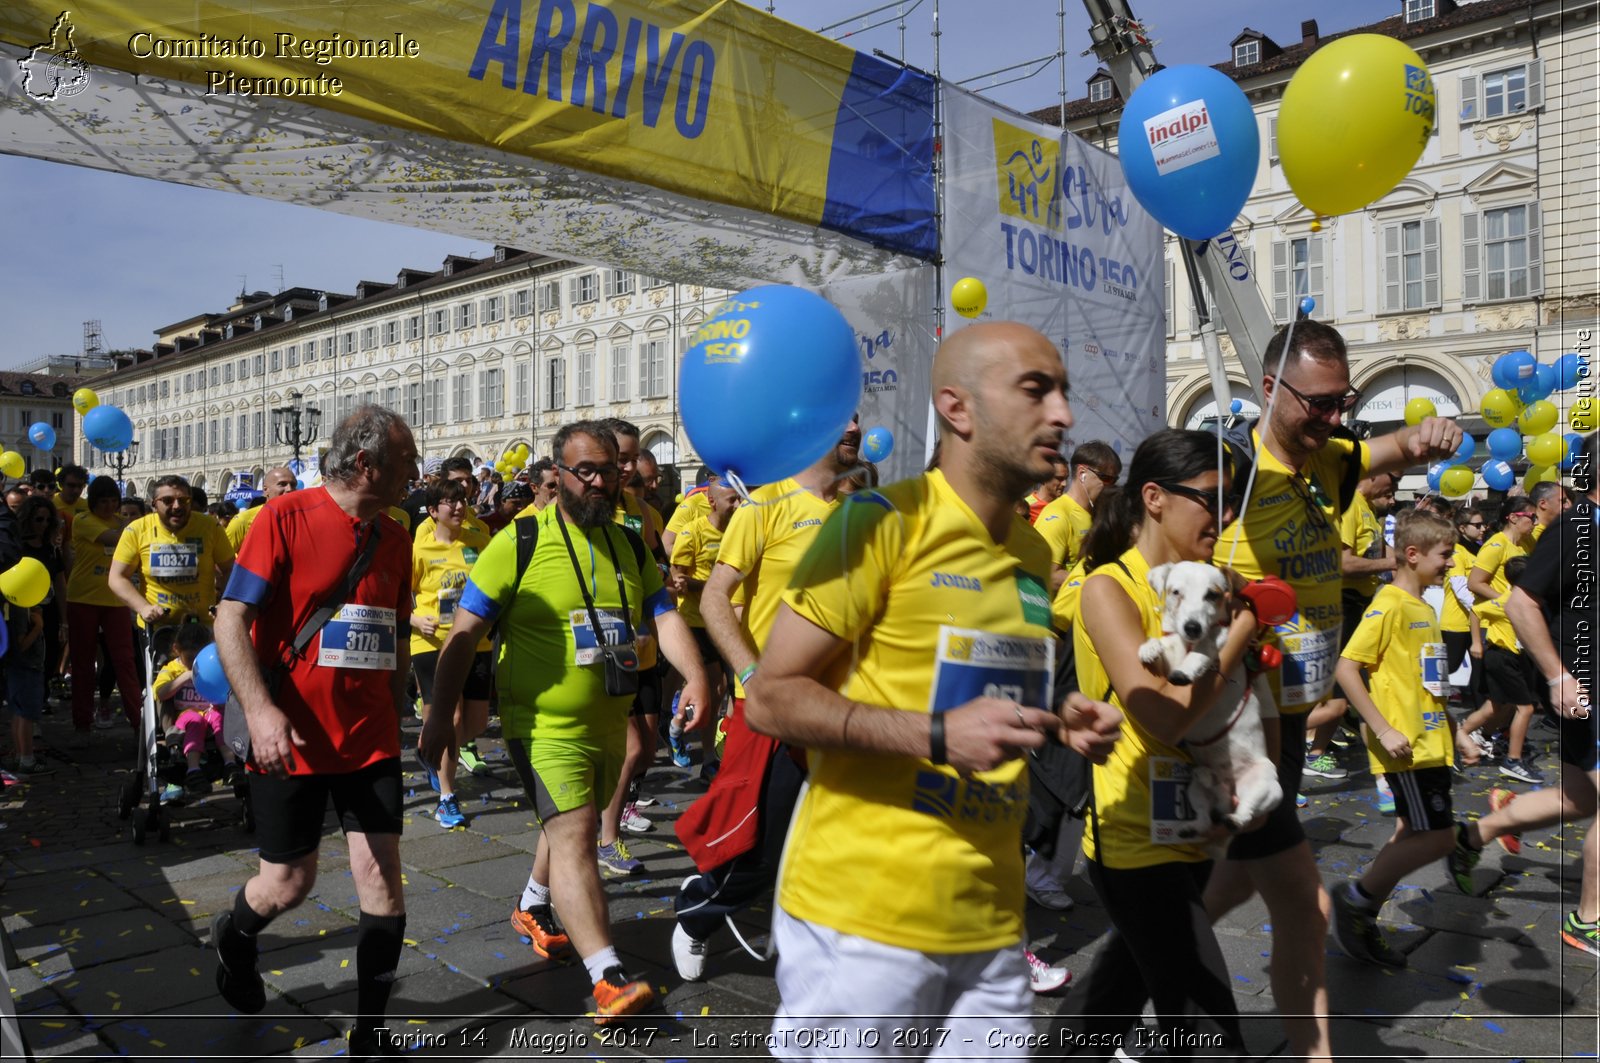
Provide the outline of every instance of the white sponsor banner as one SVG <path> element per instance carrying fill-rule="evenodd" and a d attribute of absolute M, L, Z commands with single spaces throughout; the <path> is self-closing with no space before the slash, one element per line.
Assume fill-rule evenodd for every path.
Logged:
<path fill-rule="evenodd" d="M 1164 176 L 1221 154 L 1205 101 L 1188 102 L 1145 120 L 1143 127 L 1158 173 Z"/>
<path fill-rule="evenodd" d="M 946 181 L 944 242 L 948 284 L 970 275 L 985 282 L 988 306 L 978 320 L 1017 320 L 1034 326 L 1058 345 L 1067 363 L 1074 420 L 1066 450 L 1089 440 L 1104 440 L 1126 458 L 1143 438 L 1165 425 L 1166 393 L 1162 231 L 1127 190 L 1117 159 L 1056 128 L 1036 122 L 944 84 Z M 965 326 L 967 320 L 951 314 L 945 319 L 952 330 Z"/>

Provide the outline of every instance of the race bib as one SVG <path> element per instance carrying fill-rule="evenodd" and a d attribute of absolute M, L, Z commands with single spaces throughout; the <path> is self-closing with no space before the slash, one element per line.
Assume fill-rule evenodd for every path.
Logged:
<path fill-rule="evenodd" d="M 573 634 L 575 651 L 573 663 L 577 665 L 589 665 L 599 660 L 601 643 L 597 641 L 592 622 L 587 609 L 577 609 L 568 614 Z M 597 609 L 605 645 L 622 645 L 631 641 L 632 631 L 620 613 L 603 609 Z"/>
<path fill-rule="evenodd" d="M 453 614 L 461 597 L 462 591 L 461 587 L 441 587 L 438 592 L 438 622 L 441 627 L 451 626 L 453 620 Z"/>
<path fill-rule="evenodd" d="M 930 691 L 929 710 L 936 713 L 950 710 L 978 697 L 996 697 L 1037 708 L 1050 708 L 1053 684 L 1054 639 L 999 635 L 981 631 L 941 626 L 933 679 Z"/>
<path fill-rule="evenodd" d="M 1147 760 L 1150 795 L 1150 839 L 1153 844 L 1194 844 L 1194 832 L 1198 829 L 1198 811 L 1189 798 L 1189 787 L 1192 776 L 1193 764 L 1180 758 L 1151 756 Z"/>
<path fill-rule="evenodd" d="M 1449 673 L 1446 648 L 1444 643 L 1429 643 L 1422 644 L 1419 662 L 1423 688 L 1430 694 L 1439 697 L 1448 697 L 1450 693 Z"/>
<path fill-rule="evenodd" d="M 1338 632 L 1333 630 L 1284 631 L 1279 627 L 1279 646 L 1284 656 L 1280 671 L 1281 683 L 1280 706 L 1290 706 L 1314 704 L 1326 698 L 1333 686 L 1338 647 Z"/>
<path fill-rule="evenodd" d="M 165 582 L 194 582 L 198 577 L 201 548 L 198 543 L 157 543 L 151 545 L 149 560 L 150 575 L 153 580 Z"/>
<path fill-rule="evenodd" d="M 322 627 L 318 660 L 319 665 L 329 667 L 393 671 L 396 667 L 396 631 L 397 611 L 393 608 L 366 605 L 346 604 Z"/>

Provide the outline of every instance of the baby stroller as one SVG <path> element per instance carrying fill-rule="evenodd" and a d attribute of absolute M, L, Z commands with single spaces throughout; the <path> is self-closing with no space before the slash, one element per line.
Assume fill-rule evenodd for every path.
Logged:
<path fill-rule="evenodd" d="M 156 677 L 163 666 L 174 657 L 174 643 L 181 624 L 166 624 L 148 629 L 145 649 L 146 685 L 143 698 L 135 770 L 125 779 L 119 797 L 119 819 L 130 820 L 134 844 L 142 844 L 152 832 L 163 842 L 170 841 L 171 828 L 163 809 L 181 807 L 177 801 L 163 806 L 163 790 L 182 789 L 187 771 L 182 732 L 166 733 L 162 723 L 162 704 L 155 695 Z M 248 833 L 255 829 L 247 775 L 241 770 L 234 773 L 231 786 L 239 810 L 228 818 Z M 200 769 L 209 783 L 225 780 L 227 773 L 219 751 L 208 747 L 202 756 Z M 140 802 L 148 800 L 144 809 L 139 811 Z"/>

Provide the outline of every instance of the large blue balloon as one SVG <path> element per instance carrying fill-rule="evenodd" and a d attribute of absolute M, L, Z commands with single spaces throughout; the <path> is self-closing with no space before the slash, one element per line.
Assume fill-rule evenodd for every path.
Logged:
<path fill-rule="evenodd" d="M 1535 365 L 1534 375 L 1527 377 L 1517 389 L 1518 398 L 1525 404 L 1546 398 L 1556 390 L 1559 382 L 1558 370 L 1552 365 Z"/>
<path fill-rule="evenodd" d="M 1568 433 L 1564 434 L 1565 449 L 1564 454 L 1558 466 L 1561 472 L 1571 472 L 1576 463 L 1583 444 L 1583 436 L 1577 433 Z"/>
<path fill-rule="evenodd" d="M 108 452 L 119 452 L 127 449 L 133 439 L 134 427 L 128 415 L 118 407 L 107 405 L 93 407 L 83 418 L 83 434 L 94 448 Z"/>
<path fill-rule="evenodd" d="M 861 449 L 862 456 L 875 463 L 885 461 L 890 455 L 894 445 L 894 438 L 891 432 L 887 428 L 879 426 L 871 429 L 864 434 Z"/>
<path fill-rule="evenodd" d="M 1493 490 L 1502 491 L 1509 490 L 1516 481 L 1515 470 L 1504 460 L 1495 459 L 1485 463 L 1480 471 L 1482 477 L 1486 485 Z"/>
<path fill-rule="evenodd" d="M 231 687 L 223 670 L 215 644 L 208 644 L 200 650 L 196 657 L 193 669 L 193 683 L 196 693 L 203 699 L 215 705 L 222 705 L 226 703 L 231 691 Z"/>
<path fill-rule="evenodd" d="M 1496 428 L 1487 435 L 1487 444 L 1491 457 L 1504 462 L 1514 462 L 1521 454 L 1523 447 L 1522 437 L 1514 427 Z"/>
<path fill-rule="evenodd" d="M 726 479 L 730 471 L 750 485 L 775 481 L 802 471 L 835 447 L 856 413 L 862 390 L 862 372 L 853 329 L 838 310 L 820 296 L 800 288 L 776 285 L 754 288 L 731 297 L 698 329 L 683 359 L 680 374 L 680 401 L 686 434 L 703 462 Z"/>
<path fill-rule="evenodd" d="M 43 421 L 32 424 L 28 430 L 28 437 L 36 448 L 47 451 L 53 450 L 56 443 L 56 433 L 52 426 Z"/>
<path fill-rule="evenodd" d="M 1442 475 L 1449 466 L 1447 462 L 1440 462 L 1428 467 L 1426 475 L 1426 481 L 1430 492 L 1440 492 Z"/>
<path fill-rule="evenodd" d="M 1463 433 L 1463 439 L 1453 457 L 1453 463 L 1461 463 L 1469 461 L 1475 454 L 1477 443 L 1474 437 L 1467 433 Z"/>
<path fill-rule="evenodd" d="M 1119 156 L 1125 176 L 1138 202 L 1169 230 L 1188 239 L 1205 240 L 1219 235 L 1233 224 L 1253 188 L 1261 154 L 1256 116 L 1244 92 L 1231 79 L 1208 66 L 1184 65 L 1163 69 L 1138 86 L 1122 112 Z"/>
<path fill-rule="evenodd" d="M 1558 359 L 1555 364 L 1558 379 L 1557 390 L 1567 390 L 1575 387 L 1579 380 L 1587 374 L 1588 363 L 1586 358 L 1581 354 L 1569 352 Z"/>
<path fill-rule="evenodd" d="M 1537 363 L 1533 355 L 1523 348 L 1509 352 L 1499 357 L 1492 366 L 1491 374 L 1496 386 L 1504 389 L 1513 390 L 1520 388 L 1523 383 L 1536 374 Z"/>

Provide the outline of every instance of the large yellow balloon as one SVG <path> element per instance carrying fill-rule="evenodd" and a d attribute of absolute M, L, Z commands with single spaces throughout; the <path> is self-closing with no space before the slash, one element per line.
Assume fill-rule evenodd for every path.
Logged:
<path fill-rule="evenodd" d="M 1497 428 L 1510 426 L 1516 419 L 1521 407 L 1520 401 L 1511 391 L 1496 388 L 1486 392 L 1481 403 L 1481 411 L 1485 421 L 1491 426 Z"/>
<path fill-rule="evenodd" d="M 0 473 L 9 478 L 21 478 L 26 472 L 26 461 L 20 453 L 12 451 L 0 452 Z"/>
<path fill-rule="evenodd" d="M 48 570 L 36 558 L 24 557 L 13 567 L 0 574 L 0 593 L 12 604 L 25 608 L 32 608 L 44 600 L 50 588 L 50 578 Z"/>
<path fill-rule="evenodd" d="M 1539 400 L 1527 405 L 1518 415 L 1518 427 L 1524 436 L 1536 436 L 1551 430 L 1557 422 L 1559 414 L 1555 405 L 1547 400 Z"/>
<path fill-rule="evenodd" d="M 960 316 L 974 319 L 984 311 L 987 301 L 987 290 L 983 282 L 977 278 L 968 276 L 958 280 L 951 290 L 952 306 Z"/>
<path fill-rule="evenodd" d="M 1544 482 L 1559 482 L 1559 473 L 1557 469 L 1551 466 L 1542 466 L 1536 465 L 1531 467 L 1525 475 L 1523 482 L 1524 490 L 1531 493 L 1537 483 Z"/>
<path fill-rule="evenodd" d="M 75 391 L 72 401 L 73 406 L 80 416 L 86 414 L 92 409 L 99 405 L 99 399 L 97 394 L 93 389 L 85 387 Z"/>
<path fill-rule="evenodd" d="M 1424 397 L 1417 397 L 1408 401 L 1404 409 L 1404 419 L 1406 424 L 1412 426 L 1418 425 L 1424 419 L 1437 416 L 1437 408 L 1433 401 Z"/>
<path fill-rule="evenodd" d="M 1475 474 L 1469 466 L 1456 465 L 1445 469 L 1440 478 L 1441 492 L 1444 496 L 1454 498 L 1467 494 L 1472 489 L 1475 479 Z"/>
<path fill-rule="evenodd" d="M 1526 450 L 1529 461 L 1536 466 L 1552 466 L 1558 464 L 1565 452 L 1565 442 L 1562 436 L 1552 431 L 1543 433 L 1527 441 Z"/>
<path fill-rule="evenodd" d="M 1573 431 L 1583 433 L 1595 431 L 1600 422 L 1600 403 L 1593 397 L 1587 396 L 1576 399 L 1569 413 L 1568 422 Z"/>
<path fill-rule="evenodd" d="M 1434 124 L 1436 100 L 1433 82 L 1419 54 L 1398 40 L 1377 34 L 1357 34 L 1335 40 L 1314 52 L 1290 81 L 1279 112 L 1277 142 L 1285 177 L 1302 204 L 1318 215 L 1335 215 L 1358 209 L 1389 192 L 1411 170 L 1428 142 Z"/>

